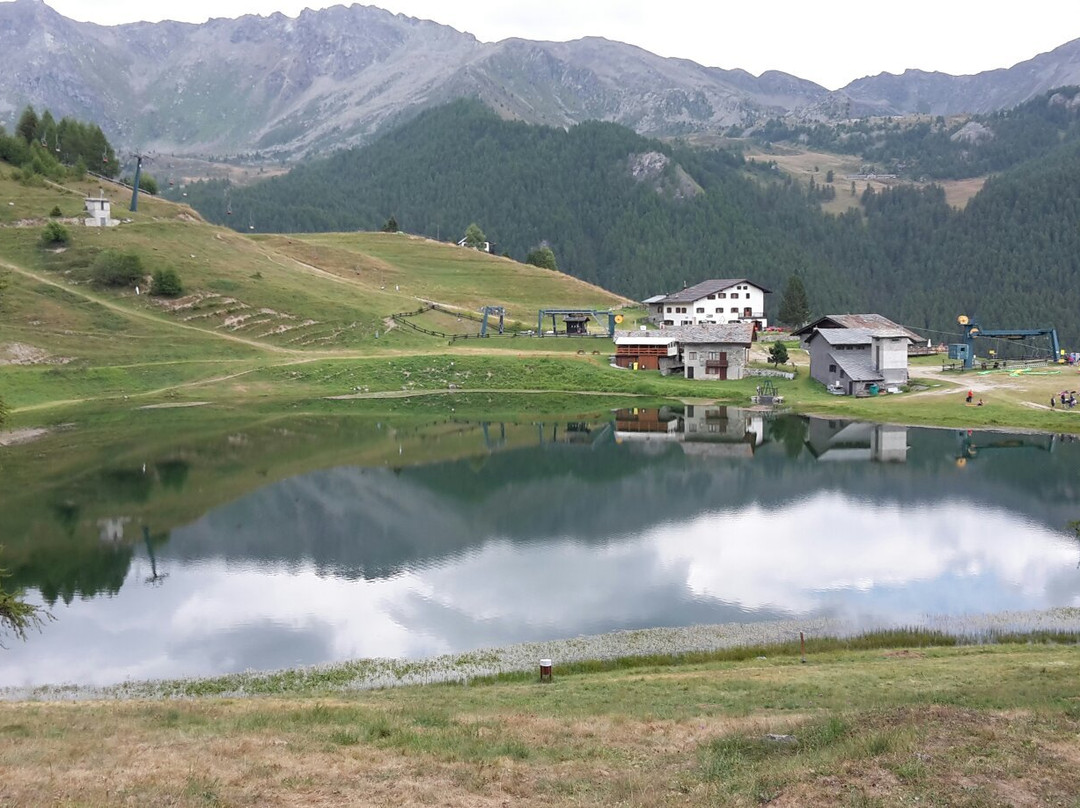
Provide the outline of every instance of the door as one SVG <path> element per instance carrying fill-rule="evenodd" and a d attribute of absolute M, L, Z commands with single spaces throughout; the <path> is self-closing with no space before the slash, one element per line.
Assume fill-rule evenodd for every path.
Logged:
<path fill-rule="evenodd" d="M 689 364 L 686 368 L 686 379 L 694 379 L 694 366 Z"/>

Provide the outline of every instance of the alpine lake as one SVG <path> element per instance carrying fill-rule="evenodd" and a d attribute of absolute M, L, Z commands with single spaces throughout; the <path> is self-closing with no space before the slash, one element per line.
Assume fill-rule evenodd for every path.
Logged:
<path fill-rule="evenodd" d="M 30 441 L 0 449 L 5 586 L 46 607 L 53 618 L 22 641 L 7 637 L 0 655 L 0 689 L 64 684 L 101 686 L 139 680 L 214 676 L 370 658 L 420 659 L 501 646 L 656 627 L 837 619 L 855 631 L 1080 606 L 1080 544 L 1071 522 L 1080 518 L 1080 441 L 1057 435 L 918 428 L 770 414 L 720 406 L 672 405 L 592 411 L 586 415 L 516 421 L 321 414 L 226 423 L 217 429 L 156 431 L 157 439 L 94 443 L 76 427 L 59 427 Z"/>

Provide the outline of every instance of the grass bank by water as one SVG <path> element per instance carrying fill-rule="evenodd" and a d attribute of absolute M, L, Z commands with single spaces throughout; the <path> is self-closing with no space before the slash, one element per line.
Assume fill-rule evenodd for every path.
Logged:
<path fill-rule="evenodd" d="M 1075 740 L 1080 729 L 1075 634 L 1056 635 L 1059 642 L 1036 643 L 1014 636 L 1008 644 L 956 645 L 953 636 L 930 631 L 885 632 L 847 640 L 813 639 L 803 662 L 794 642 L 688 654 L 659 654 L 557 665 L 552 683 L 540 683 L 534 670 L 449 684 L 345 692 L 298 679 L 275 696 L 0 703 L 0 793 L 6 804 L 275 805 L 312 804 L 496 806 L 534 804 L 555 806 L 796 805 L 1075 805 L 1080 783 Z"/>

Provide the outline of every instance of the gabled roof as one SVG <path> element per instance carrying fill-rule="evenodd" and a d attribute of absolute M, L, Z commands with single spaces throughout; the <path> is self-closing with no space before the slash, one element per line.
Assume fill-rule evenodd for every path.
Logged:
<path fill-rule="evenodd" d="M 658 303 L 664 300 L 667 296 L 663 294 L 659 294 L 650 297 L 640 302 L 646 305 Z"/>
<path fill-rule="evenodd" d="M 708 324 L 668 327 L 663 329 L 663 333 L 673 335 L 682 345 L 695 344 L 733 344 L 749 346 L 753 340 L 753 324 L 748 322 L 735 322 L 724 324 Z"/>
<path fill-rule="evenodd" d="M 726 290 L 738 284 L 747 283 L 766 293 L 771 293 L 771 291 L 745 278 L 736 279 L 721 279 L 707 280 L 661 298 L 663 302 L 680 303 L 691 303 L 715 293 Z"/>
<path fill-rule="evenodd" d="M 830 354 L 830 358 L 851 380 L 863 382 L 884 381 L 881 373 L 874 369 L 870 355 L 858 353 L 854 354 L 841 353 L 839 354 Z"/>
<path fill-rule="evenodd" d="M 811 334 L 810 339 L 819 337 L 831 346 L 844 345 L 871 345 L 873 341 L 873 335 L 869 330 L 860 328 L 853 329 L 843 328 L 823 328 Z"/>
<path fill-rule="evenodd" d="M 924 342 L 923 338 L 911 331 L 881 315 L 880 314 L 848 314 L 823 316 L 795 331 L 790 335 L 800 337 L 810 334 L 815 330 L 836 329 L 864 329 L 872 332 L 877 336 L 902 336 L 916 342 Z M 876 333 L 878 332 L 898 332 L 896 333 Z"/>

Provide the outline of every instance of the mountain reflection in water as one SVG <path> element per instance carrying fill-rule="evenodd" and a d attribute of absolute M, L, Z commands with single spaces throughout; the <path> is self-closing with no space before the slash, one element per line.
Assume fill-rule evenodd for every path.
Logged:
<path fill-rule="evenodd" d="M 687 405 L 676 408 L 618 410 L 610 418 L 557 424 L 439 424 L 406 433 L 379 423 L 374 456 L 258 484 L 187 518 L 175 517 L 233 481 L 211 450 L 173 448 L 165 459 L 135 469 L 94 471 L 20 519 L 28 534 L 6 561 L 18 582 L 49 599 L 58 621 L 5 653 L 0 685 L 202 675 L 376 656 L 411 657 L 623 629 L 830 615 L 868 626 L 918 623 L 931 614 L 970 614 L 1080 605 L 1079 547 L 1066 525 L 1075 517 L 1080 445 L 1051 436 L 917 429 Z M 227 466 L 250 470 L 253 453 L 271 470 L 273 451 L 249 436 Z M 87 495 L 114 492 L 109 512 L 92 513 Z M 311 458 L 326 446 L 311 438 Z"/>

